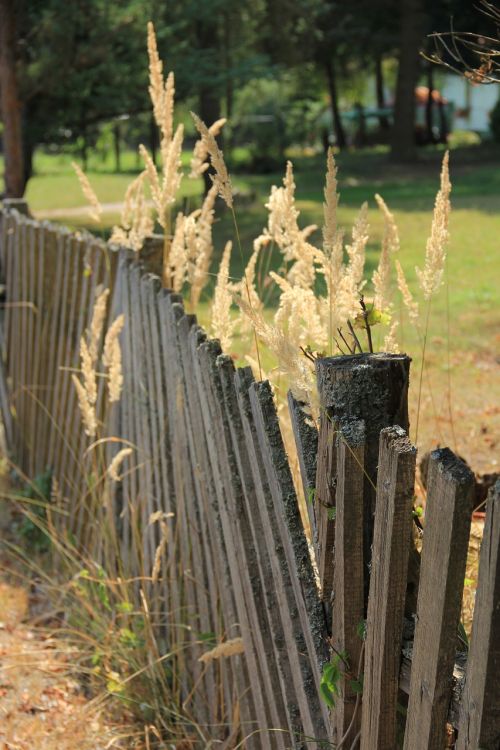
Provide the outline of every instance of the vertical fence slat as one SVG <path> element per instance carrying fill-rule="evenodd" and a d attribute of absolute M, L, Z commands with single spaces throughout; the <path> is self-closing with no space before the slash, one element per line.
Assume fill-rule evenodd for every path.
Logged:
<path fill-rule="evenodd" d="M 286 613 L 286 597 L 284 593 L 284 584 L 279 567 L 279 561 L 274 559 L 275 549 L 281 561 L 283 551 L 278 540 L 272 510 L 272 503 L 250 401 L 249 389 L 254 381 L 250 368 L 241 368 L 235 372 L 234 380 L 244 437 L 244 444 L 240 446 L 240 461 L 248 457 L 248 467 L 252 481 L 247 487 L 251 494 L 247 498 L 247 507 L 251 523 L 253 542 L 257 551 L 257 559 L 266 604 L 265 608 L 271 636 L 272 653 L 277 664 L 279 685 L 275 682 L 277 674 L 273 673 L 273 684 L 280 690 L 282 704 L 286 712 L 286 726 L 281 724 L 280 729 L 288 728 L 289 736 L 285 736 L 286 748 L 291 741 L 293 747 L 304 747 L 301 737 L 303 731 L 297 694 L 293 677 L 293 654 L 288 644 L 293 635 Z"/>
<path fill-rule="evenodd" d="M 327 738 L 328 713 L 319 693 L 319 677 L 322 666 L 327 661 L 326 624 L 315 581 L 292 478 L 284 448 L 269 382 L 253 384 L 250 388 L 250 399 L 273 505 L 274 519 L 272 523 L 276 525 L 285 559 L 279 563 L 281 570 L 287 568 L 285 591 L 288 597 L 288 607 L 291 612 L 298 611 L 298 619 L 293 624 L 294 639 L 298 649 L 301 680 L 296 686 L 297 694 L 301 702 L 301 711 L 306 735 L 320 739 Z"/>
<path fill-rule="evenodd" d="M 175 501 L 173 570 L 177 571 L 178 586 L 176 592 L 180 621 L 186 620 L 193 638 L 189 652 L 186 656 L 194 677 L 200 674 L 200 665 L 197 660 L 204 647 L 196 642 L 203 632 L 212 633 L 216 640 L 221 639 L 225 628 L 220 588 L 222 584 L 219 543 L 215 520 L 209 501 L 214 492 L 208 457 L 196 375 L 198 337 L 194 321 L 185 315 L 179 297 L 165 292 L 164 299 L 166 314 L 162 328 L 166 347 L 166 366 L 170 374 L 168 382 L 168 418 L 171 431 L 172 459 L 172 471 Z M 210 665 L 202 671 L 205 690 L 204 700 L 214 734 L 218 736 L 231 712 L 232 688 L 231 667 L 223 661 Z M 204 595 L 208 583 L 210 608 L 200 617 L 200 609 L 204 610 Z M 193 698 L 194 705 L 199 700 L 203 687 L 200 683 Z M 181 328 L 188 338 L 183 348 L 179 337 Z M 217 679 L 223 683 L 223 690 L 217 693 Z M 192 551 L 200 539 L 203 550 Z M 197 516 L 203 519 L 204 524 L 197 529 Z M 200 569 L 199 564 L 206 565 L 207 569 Z"/>
<path fill-rule="evenodd" d="M 213 476 L 215 493 L 212 504 L 219 540 L 220 565 L 223 577 L 222 602 L 223 600 L 227 637 L 241 636 L 244 611 L 237 571 L 238 567 L 233 543 L 227 521 L 226 505 L 228 501 L 223 468 L 220 463 L 218 452 L 223 436 L 220 431 L 217 416 L 217 397 L 213 389 L 214 384 L 211 371 L 215 363 L 215 358 L 221 353 L 219 341 L 205 341 L 198 347 L 199 363 L 197 368 L 198 386 L 203 414 L 211 472 Z M 255 717 L 252 696 L 248 689 L 250 685 L 245 654 L 235 659 L 230 659 L 241 708 L 244 734 L 257 728 L 251 724 L 251 719 Z M 256 737 L 252 737 L 251 746 L 255 746 Z M 263 744 L 267 744 L 266 737 Z"/>
<path fill-rule="evenodd" d="M 428 489 L 417 614 L 404 745 L 404 750 L 442 750 L 445 740 L 445 726 L 451 693 L 451 681 L 456 648 L 472 510 L 474 478 L 471 471 L 447 449 L 433 451 L 429 462 Z"/>
<path fill-rule="evenodd" d="M 343 673 L 338 683 L 339 694 L 335 699 L 335 706 L 333 711 L 334 741 L 339 743 L 343 737 L 348 747 L 359 732 L 361 717 L 359 690 L 354 690 L 353 681 L 357 681 L 362 651 L 362 627 L 364 620 L 363 520 L 364 453 L 365 431 L 364 422 L 356 420 L 345 420 L 336 438 L 337 465 L 336 469 L 337 483 L 335 499 L 335 530 L 332 627 L 333 658 L 339 661 L 338 668 Z"/>
<path fill-rule="evenodd" d="M 198 346 L 206 339 L 198 327 L 194 316 L 184 314 L 177 322 L 178 347 L 186 385 L 184 396 L 184 406 L 186 418 L 186 434 L 191 464 L 196 468 L 192 490 L 189 494 L 189 502 L 185 532 L 191 541 L 192 566 L 190 580 L 193 588 L 194 614 L 196 618 L 198 634 L 205 632 L 213 633 L 218 639 L 225 624 L 225 611 L 221 622 L 220 614 L 215 609 L 222 602 L 217 581 L 212 581 L 214 569 L 220 562 L 211 543 L 217 544 L 217 533 L 214 523 L 207 524 L 207 493 L 213 493 L 213 480 L 204 429 L 202 410 L 208 406 L 203 404 L 198 388 L 197 371 L 199 364 Z M 221 667 L 221 673 L 230 675 L 233 665 L 224 663 L 217 666 L 212 665 L 204 666 L 202 673 L 204 683 L 199 685 L 195 699 L 202 704 L 207 718 L 211 713 L 213 722 L 219 721 L 214 692 L 216 688 L 216 670 Z M 200 671 L 199 658 L 207 648 L 200 638 L 193 646 L 196 674 Z M 210 532 L 206 533 L 210 524 Z"/>
<path fill-rule="evenodd" d="M 291 421 L 299 462 L 300 472 L 309 521 L 311 539 L 317 556 L 318 536 L 315 499 L 318 445 L 318 433 L 315 427 L 311 425 L 301 403 L 294 398 L 293 394 L 289 390 L 288 395 L 288 404 Z"/>
<path fill-rule="evenodd" d="M 35 253 L 36 294 L 35 301 L 37 312 L 35 322 L 33 359 L 34 363 L 32 374 L 32 390 L 33 394 L 32 417 L 30 428 L 33 437 L 34 451 L 33 460 L 30 467 L 34 477 L 42 469 L 40 447 L 37 437 L 39 433 L 39 424 L 42 417 L 40 406 L 40 380 L 42 341 L 42 335 L 45 317 L 44 302 L 45 247 L 46 233 L 43 225 L 38 225 L 36 232 Z"/>
<path fill-rule="evenodd" d="M 491 490 L 487 502 L 485 524 L 479 564 L 479 572 L 471 640 L 468 656 L 465 684 L 461 702 L 456 750 L 468 750 L 468 748 L 481 748 L 485 750 L 494 750 L 500 747 L 500 479 Z"/>
<path fill-rule="evenodd" d="M 414 489 L 416 451 L 401 428 L 395 427 L 381 430 L 373 546 L 367 620 L 363 698 L 361 750 L 392 750 L 396 745 L 396 720 L 404 611 L 407 582 L 408 559 L 411 540 L 412 508 Z"/>
<path fill-rule="evenodd" d="M 68 314 L 73 296 L 69 293 L 70 283 L 71 258 L 70 254 L 71 248 L 69 233 L 61 231 L 58 234 L 58 253 L 61 257 L 63 267 L 60 291 L 61 305 L 59 310 L 55 346 L 53 350 L 53 354 L 55 361 L 52 397 L 49 409 L 52 416 L 52 425 L 48 436 L 48 464 L 53 468 L 55 464 L 54 458 L 57 451 L 57 446 L 63 437 L 61 433 L 62 415 L 66 405 L 62 398 L 62 380 L 65 376 L 61 370 L 66 361 L 64 348 L 70 324 Z"/>
<path fill-rule="evenodd" d="M 285 730 L 289 727 L 280 683 L 279 668 L 273 645 L 272 627 L 269 620 L 265 590 L 269 585 L 269 578 L 261 571 L 264 561 L 260 559 L 258 538 L 260 533 L 259 516 L 255 513 L 254 506 L 255 489 L 241 416 L 239 411 L 235 381 L 234 364 L 229 356 L 220 357 L 218 363 L 224 395 L 224 401 L 236 465 L 235 469 L 240 479 L 238 504 L 234 511 L 235 522 L 238 524 L 243 556 L 241 574 L 244 579 L 247 604 L 250 623 L 250 633 L 259 665 L 260 677 L 268 708 L 269 723 L 267 729 Z M 270 735 L 271 746 L 285 750 L 286 736 L 281 730 Z"/>
<path fill-rule="evenodd" d="M 205 371 L 211 386 L 213 410 L 212 417 L 216 442 L 213 446 L 212 458 L 218 465 L 223 492 L 220 493 L 220 513 L 235 599 L 236 610 L 245 647 L 245 660 L 252 678 L 250 715 L 251 721 L 246 728 L 243 722 L 243 734 L 248 736 L 247 743 L 249 747 L 264 748 L 274 747 L 273 736 L 267 731 L 272 725 L 268 705 L 263 696 L 264 686 L 257 651 L 252 634 L 252 626 L 248 605 L 252 600 L 249 572 L 245 556 L 245 539 L 241 533 L 242 527 L 239 522 L 243 516 L 243 500 L 241 482 L 232 445 L 230 427 L 227 413 L 224 407 L 224 393 L 222 385 L 220 370 L 224 365 L 232 367 L 232 361 L 225 355 L 215 356 L 217 350 L 207 344 L 200 348 Z"/>
<path fill-rule="evenodd" d="M 36 248 L 38 233 L 38 228 L 35 222 L 29 222 L 29 244 L 28 267 L 27 271 L 29 278 L 29 299 L 31 303 L 30 314 L 28 320 L 28 324 L 26 346 L 29 350 L 28 361 L 28 382 L 27 407 L 27 423 L 26 427 L 28 434 L 29 451 L 28 462 L 28 469 L 30 476 L 35 476 L 35 459 L 36 451 L 34 443 L 34 416 L 36 412 L 36 394 L 33 377 L 36 364 L 35 353 L 36 340 L 35 335 L 37 317 L 39 313 L 37 305 L 37 297 Z"/>

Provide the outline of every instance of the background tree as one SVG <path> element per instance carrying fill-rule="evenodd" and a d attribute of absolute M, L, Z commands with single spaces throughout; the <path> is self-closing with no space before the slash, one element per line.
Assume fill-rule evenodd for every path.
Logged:
<path fill-rule="evenodd" d="M 17 35 L 15 7 L 15 0 L 0 0 L 0 107 L 3 123 L 3 140 L 5 159 L 5 196 L 15 198 L 22 197 L 25 183 L 24 176 L 21 119 L 21 107 L 16 69 Z"/>

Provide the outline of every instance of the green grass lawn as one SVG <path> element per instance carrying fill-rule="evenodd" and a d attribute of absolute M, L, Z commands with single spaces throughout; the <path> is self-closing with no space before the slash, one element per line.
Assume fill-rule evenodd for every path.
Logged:
<path fill-rule="evenodd" d="M 456 447 L 482 470 L 495 467 L 493 431 L 500 429 L 500 411 L 496 405 L 500 396 L 498 351 L 500 340 L 499 248 L 500 230 L 500 149 L 492 144 L 453 150 L 450 159 L 452 194 L 451 240 L 448 253 L 448 282 L 433 302 L 430 327 L 428 355 L 431 389 L 424 392 L 423 406 L 425 410 L 424 446 L 451 440 L 451 428 L 445 408 L 449 355 L 455 396 L 455 431 L 460 434 Z M 438 188 L 442 151 L 431 149 L 422 151 L 419 161 L 409 166 L 393 165 L 382 149 L 354 153 L 344 152 L 338 156 L 340 199 L 339 219 L 348 234 L 361 203 L 368 200 L 371 235 L 368 251 L 367 272 L 371 273 L 377 262 L 383 225 L 373 197 L 380 192 L 394 213 L 399 227 L 401 243 L 400 259 L 412 287 L 415 283 L 415 266 L 423 264 L 426 242 L 431 223 L 434 199 Z M 68 209 L 84 205 L 78 182 L 66 157 L 38 154 L 35 163 L 36 174 L 28 183 L 27 200 L 35 214 L 44 216 L 53 209 L 60 209 L 56 219 L 74 227 L 84 226 L 106 236 L 118 216 L 116 208 L 104 214 L 103 225 L 97 229 L 84 215 L 74 216 Z M 264 206 L 272 184 L 281 184 L 282 174 L 257 175 L 235 173 L 233 181 L 239 193 L 235 205 L 245 259 L 251 254 L 253 240 L 267 223 L 267 213 Z M 300 225 L 315 223 L 321 226 L 325 160 L 322 156 L 304 157 L 294 157 L 297 204 L 301 212 Z M 109 164 L 92 159 L 88 174 L 101 203 L 119 203 L 137 168 L 135 155 L 124 155 L 125 174 L 113 174 Z M 227 239 L 235 239 L 231 215 L 220 202 L 214 233 L 218 251 L 212 270 L 216 270 L 221 251 Z M 403 346 L 414 356 L 413 379 L 418 380 L 420 347 L 415 331 L 402 319 Z M 194 207 L 200 199 L 201 182 L 185 178 L 182 185 L 182 201 Z M 230 275 L 241 276 L 242 260 L 235 245 Z M 201 310 L 201 318 L 207 318 L 207 303 Z M 276 255 L 271 265 L 277 268 L 280 260 Z M 311 239 L 320 243 L 320 231 Z M 414 387 L 412 405 L 414 411 L 416 392 Z M 448 318 L 450 322 L 448 355 Z"/>

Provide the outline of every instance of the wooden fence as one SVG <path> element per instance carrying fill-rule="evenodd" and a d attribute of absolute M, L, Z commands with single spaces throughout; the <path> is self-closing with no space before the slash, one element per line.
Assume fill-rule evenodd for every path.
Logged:
<path fill-rule="evenodd" d="M 458 633 L 473 497 L 473 474 L 447 449 L 435 451 L 430 459 L 425 530 L 422 541 L 412 520 L 416 451 L 407 438 L 409 358 L 393 355 L 338 357 L 317 361 L 317 374 L 322 406 L 319 434 L 291 395 L 289 401 L 310 525 L 310 544 L 305 532 L 269 383 L 255 381 L 249 368 L 237 368 L 183 308 L 182 298 L 162 288 L 152 260 L 125 250 L 110 250 L 97 240 L 24 217 L 7 206 L 0 213 L 0 259 L 5 289 L 0 394 L 7 445 L 20 472 L 31 478 L 50 467 L 56 482 L 62 519 L 83 548 L 92 549 L 100 523 L 112 522 L 120 538 L 120 566 L 129 576 L 147 576 L 148 593 L 161 617 L 165 647 L 187 637 L 182 682 L 186 710 L 209 739 L 219 739 L 228 748 L 360 748 L 364 750 L 441 749 L 452 731 L 458 748 L 500 748 L 500 485 L 491 493 L 488 504 L 471 643 L 468 652 Z M 121 470 L 124 476 L 104 500 L 94 498 L 96 449 L 85 434 L 70 373 L 79 371 L 80 338 L 90 323 L 97 292 L 110 288 L 105 328 L 121 313 L 126 319 L 121 336 L 123 383 L 121 401 L 108 405 L 104 380 L 99 381 L 97 408 L 106 466 L 124 445 L 134 450 Z M 243 652 L 206 664 L 199 659 L 207 649 L 207 633 L 212 644 L 242 638 Z M 163 576 L 151 575 L 160 548 Z"/>

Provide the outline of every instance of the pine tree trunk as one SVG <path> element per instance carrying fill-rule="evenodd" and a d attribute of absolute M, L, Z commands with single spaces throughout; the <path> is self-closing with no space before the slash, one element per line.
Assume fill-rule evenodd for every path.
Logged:
<path fill-rule="evenodd" d="M 344 129 L 341 121 L 340 112 L 338 104 L 338 94 L 336 76 L 333 62 L 330 58 L 325 64 L 325 69 L 329 93 L 330 95 L 332 116 L 334 133 L 335 133 L 337 146 L 341 149 L 347 145 L 347 141 Z"/>
<path fill-rule="evenodd" d="M 422 40 L 425 18 L 421 0 L 406 0 L 400 4 L 401 10 L 400 44 L 399 61 L 394 112 L 394 123 L 393 127 L 391 157 L 397 161 L 413 161 L 416 157 L 415 128 L 415 88 L 418 81 L 419 71 L 419 50 Z"/>
<path fill-rule="evenodd" d="M 23 161 L 22 116 L 17 80 L 15 55 L 16 47 L 16 31 L 15 22 L 16 0 L 0 0 L 0 107 L 3 123 L 3 145 L 5 165 L 5 195 L 9 198 L 19 198 L 23 196 L 25 187 L 25 179 Z"/>

